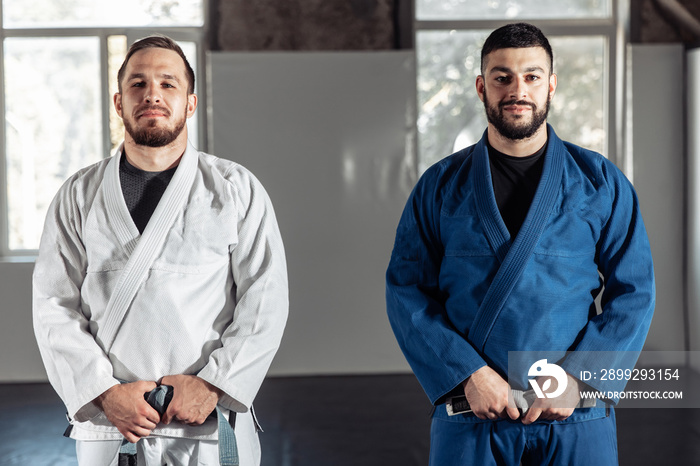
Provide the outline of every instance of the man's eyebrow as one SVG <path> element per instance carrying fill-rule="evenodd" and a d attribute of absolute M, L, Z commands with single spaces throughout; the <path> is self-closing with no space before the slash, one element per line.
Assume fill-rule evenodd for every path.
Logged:
<path fill-rule="evenodd" d="M 507 73 L 514 74 L 513 70 L 507 67 L 501 66 L 494 66 L 489 72 L 489 74 L 498 73 Z M 545 71 L 542 67 L 538 66 L 532 66 L 522 70 L 526 73 L 534 72 L 538 72 L 545 73 Z"/>
<path fill-rule="evenodd" d="M 160 76 L 160 77 L 167 80 L 171 80 L 175 81 L 179 83 L 180 79 L 175 75 L 168 74 L 163 72 Z M 132 74 L 128 76 L 127 80 L 142 79 L 146 78 L 144 73 L 132 73 Z"/>
<path fill-rule="evenodd" d="M 539 66 L 533 66 L 526 68 L 524 71 L 527 73 L 532 72 L 536 72 L 545 73 L 545 69 Z"/>
<path fill-rule="evenodd" d="M 175 75 L 172 75 L 164 73 L 160 75 L 165 79 L 175 81 L 179 83 L 180 82 L 179 78 Z"/>
<path fill-rule="evenodd" d="M 142 73 L 133 73 L 128 76 L 127 80 L 142 79 L 143 79 L 145 75 Z"/>

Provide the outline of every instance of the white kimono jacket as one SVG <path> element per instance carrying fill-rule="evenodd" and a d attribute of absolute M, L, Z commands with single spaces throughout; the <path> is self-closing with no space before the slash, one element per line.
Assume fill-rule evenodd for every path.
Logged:
<path fill-rule="evenodd" d="M 119 183 L 120 154 L 78 171 L 63 185 L 49 208 L 33 279 L 33 308 L 35 333 L 50 382 L 64 402 L 75 423 L 71 437 L 83 440 L 122 438 L 92 400 L 119 381 L 158 380 L 166 375 L 195 374 L 222 390 L 221 407 L 246 414 L 264 378 L 281 339 L 288 312 L 288 290 L 285 254 L 271 202 L 258 180 L 240 165 L 200 152 L 189 146 L 144 232 L 140 235 L 127 209 Z M 167 235 L 142 281 L 129 285 L 138 287 L 124 318 L 111 323 L 104 310 L 132 252 L 144 255 L 159 235 Z M 195 428 L 177 423 L 157 426 L 152 435 L 216 440 L 216 419 Z M 112 344 L 106 328 L 118 329 Z"/>

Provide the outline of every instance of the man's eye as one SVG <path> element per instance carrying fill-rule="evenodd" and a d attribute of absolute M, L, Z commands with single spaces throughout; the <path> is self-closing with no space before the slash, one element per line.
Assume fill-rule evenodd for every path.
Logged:
<path fill-rule="evenodd" d="M 510 78 L 507 76 L 500 76 L 495 78 L 498 83 L 506 83 L 510 81 Z"/>

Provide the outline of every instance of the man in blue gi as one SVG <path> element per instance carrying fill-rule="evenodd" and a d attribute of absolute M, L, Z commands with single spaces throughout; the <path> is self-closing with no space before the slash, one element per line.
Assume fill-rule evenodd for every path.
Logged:
<path fill-rule="evenodd" d="M 579 402 L 581 383 L 573 377 L 585 366 L 583 354 L 634 354 L 642 349 L 653 313 L 655 292 L 651 252 L 634 190 L 621 171 L 601 155 L 560 140 L 545 120 L 557 85 L 549 41 L 537 27 L 522 23 L 507 25 L 493 32 L 483 46 L 476 90 L 486 109 L 488 128 L 478 143 L 445 158 L 427 170 L 411 193 L 399 224 L 387 276 L 386 296 L 389 319 L 402 350 L 435 408 L 431 430 L 431 465 L 617 465 L 616 431 L 612 400 L 592 406 Z M 565 405 L 548 398 L 522 398 L 525 384 L 508 379 L 508 352 L 546 351 L 567 355 L 556 361 L 566 372 Z M 471 411 L 450 416 L 446 401 L 456 395 L 465 396 Z M 600 310 L 594 302 L 600 293 Z"/>

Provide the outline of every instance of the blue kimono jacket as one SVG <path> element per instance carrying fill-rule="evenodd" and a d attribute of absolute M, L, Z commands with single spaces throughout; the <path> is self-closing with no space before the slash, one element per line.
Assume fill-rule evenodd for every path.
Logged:
<path fill-rule="evenodd" d="M 493 191 L 485 134 L 479 142 L 440 161 L 425 172 L 411 193 L 398 226 L 395 243 L 386 277 L 386 297 L 389 320 L 402 350 L 430 400 L 437 405 L 476 370 L 488 364 L 517 389 L 528 388 L 526 371 L 520 379 L 508 378 L 508 351 L 556 351 L 562 355 L 556 362 L 573 376 L 600 364 L 600 369 L 618 367 L 642 348 L 653 315 L 655 288 L 650 247 L 633 187 L 619 169 L 599 154 L 560 140 L 548 125 L 548 143 L 540 182 L 525 220 L 516 238 L 511 238 L 499 212 Z M 578 409 L 568 421 L 590 419 L 604 415 L 600 408 Z M 604 386 L 595 381 L 589 383 L 596 389 L 623 390 L 625 381 L 613 381 Z M 597 312 L 595 298 L 602 290 L 601 313 Z"/>

